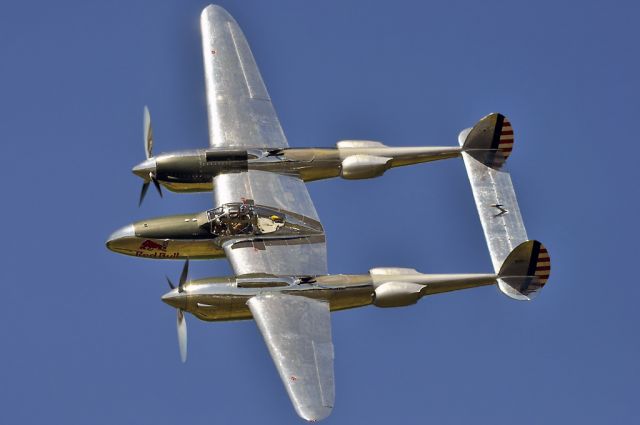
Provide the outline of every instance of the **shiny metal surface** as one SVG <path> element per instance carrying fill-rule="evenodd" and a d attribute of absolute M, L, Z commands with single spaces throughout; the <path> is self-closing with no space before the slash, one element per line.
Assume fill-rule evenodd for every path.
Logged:
<path fill-rule="evenodd" d="M 497 273 L 506 257 L 517 245 L 528 240 L 527 234 L 525 229 L 510 176 L 505 165 L 498 169 L 490 167 L 477 160 L 469 153 L 463 151 L 462 155 L 472 189 L 473 195 L 489 250 L 494 269 Z M 464 145 L 468 132 L 460 133 L 459 144 Z"/>
<path fill-rule="evenodd" d="M 387 146 L 381 142 L 377 141 L 367 140 L 341 140 L 336 143 L 336 147 L 339 149 L 364 148 L 364 149 L 375 148 L 386 148 Z"/>
<path fill-rule="evenodd" d="M 326 253 L 326 246 L 324 237 L 317 239 L 309 238 L 288 240 L 283 238 L 278 245 L 264 243 L 260 245 L 256 243 L 246 246 L 238 246 L 231 243 L 224 244 L 224 251 L 235 274 L 257 273 L 262 272 L 278 275 L 305 276 L 314 276 L 327 274 Z"/>
<path fill-rule="evenodd" d="M 329 303 L 298 296 L 275 294 L 264 294 L 251 298 L 248 302 L 249 307 L 266 343 L 272 358 L 297 413 L 303 418 L 309 421 L 318 421 L 328 416 L 332 411 L 335 397 L 334 380 L 334 348 L 332 342 Z"/>
<path fill-rule="evenodd" d="M 224 245 L 225 253 L 230 262 L 235 274 L 258 273 L 266 273 L 275 275 L 312 276 L 327 274 L 327 265 L 326 246 L 324 235 L 317 235 L 306 240 L 283 241 L 278 244 L 264 245 L 239 246 L 229 243 Z M 258 204 L 293 212 L 320 221 L 304 183 L 296 177 L 254 170 L 250 170 L 246 172 L 217 175 L 214 181 L 216 187 L 215 202 L 216 206 L 248 199 Z"/>
<path fill-rule="evenodd" d="M 285 210 L 247 203 L 227 203 L 220 207 L 199 213 L 174 215 L 142 220 L 119 230 L 112 235 L 107 242 L 107 247 L 114 252 L 140 257 L 163 259 L 211 259 L 224 257 L 223 247 L 227 242 L 231 243 L 233 251 L 247 245 L 254 249 L 253 242 L 259 247 L 265 246 L 282 245 L 294 246 L 324 241 L 324 231 L 320 222 L 311 218 Z"/>
<path fill-rule="evenodd" d="M 407 295 L 415 293 L 415 285 L 409 285 L 405 287 L 396 283 L 400 282 L 423 285 L 420 291 L 420 297 L 430 295 L 458 290 L 468 289 L 483 286 L 495 284 L 498 277 L 496 274 L 423 274 L 418 272 L 414 269 L 402 268 L 374 268 L 369 271 L 373 288 L 378 294 L 377 290 L 388 283 L 394 283 L 394 285 L 389 285 L 383 292 L 383 297 L 388 296 L 392 298 L 403 294 Z"/>
<path fill-rule="evenodd" d="M 422 297 L 421 292 L 424 287 L 425 286 L 418 283 L 397 281 L 390 281 L 382 284 L 375 288 L 375 294 L 374 305 L 381 307 L 395 307 L 406 306 L 414 304 Z"/>
<path fill-rule="evenodd" d="M 385 157 L 359 154 L 361 155 L 351 155 L 344 159 L 341 164 L 341 176 L 346 179 L 366 179 L 381 176 L 391 165 L 391 158 Z"/>
<path fill-rule="evenodd" d="M 120 228 L 114 232 L 110 235 L 107 241 L 107 246 L 110 242 L 118 240 L 122 238 L 133 237 L 135 236 L 135 231 L 133 223 Z"/>
<path fill-rule="evenodd" d="M 182 310 L 178 308 L 177 313 L 177 333 L 181 360 L 184 364 L 187 359 L 187 328 L 186 319 Z"/>
<path fill-rule="evenodd" d="M 209 125 L 210 145 L 218 147 L 267 147 L 282 148 L 288 145 L 268 93 L 243 32 L 233 18 L 221 7 L 214 5 L 208 5 L 201 14 L 201 30 Z"/>
<path fill-rule="evenodd" d="M 190 312 L 202 320 L 211 321 L 244 320 L 252 317 L 246 303 L 252 297 L 263 294 L 280 294 L 301 296 L 327 302 L 331 311 L 361 307 L 372 304 L 375 300 L 376 290 L 387 283 L 400 282 L 409 283 L 421 286 L 420 297 L 434 294 L 495 284 L 497 276 L 493 274 L 422 274 L 415 271 L 406 272 L 405 269 L 385 269 L 387 273 L 379 274 L 379 269 L 372 269 L 371 274 L 357 275 L 323 275 L 311 279 L 288 276 L 277 276 L 259 273 L 236 276 L 220 277 L 191 280 L 184 285 L 182 293 L 176 288 L 164 295 L 162 301 L 174 307 Z"/>
<path fill-rule="evenodd" d="M 153 133 L 152 129 L 150 113 L 148 107 L 145 105 L 143 113 L 143 127 L 144 143 L 145 155 L 147 159 L 152 158 L 153 154 Z"/>
<path fill-rule="evenodd" d="M 551 268 L 547 250 L 538 241 L 527 241 L 524 228 L 509 175 L 502 167 L 513 146 L 513 133 L 510 122 L 501 114 L 490 114 L 459 136 L 460 147 L 388 147 L 377 141 L 351 140 L 339 141 L 336 148 L 290 149 L 245 37 L 233 18 L 222 7 L 210 5 L 201 14 L 202 41 L 209 124 L 210 148 L 152 155 L 153 135 L 149 113 L 145 107 L 145 161 L 131 170 L 149 185 L 150 181 L 180 192 L 215 190 L 214 209 L 205 212 L 145 220 L 119 229 L 110 236 L 106 246 L 113 251 L 147 258 L 229 258 L 235 276 L 187 280 L 188 262 L 185 263 L 178 287 L 169 281 L 170 290 L 161 300 L 177 309 L 177 328 L 181 358 L 187 359 L 186 311 L 205 321 L 255 319 L 298 415 L 313 422 L 330 415 L 335 397 L 330 311 L 366 306 L 393 307 L 412 305 L 424 296 L 499 283 L 500 289 L 512 298 L 527 299 L 545 284 Z M 381 175 L 389 168 L 456 157 L 463 156 L 496 274 L 423 274 L 408 268 L 375 268 L 363 275 L 328 275 L 325 234 L 304 182 L 334 177 L 369 178 Z"/>
<path fill-rule="evenodd" d="M 149 175 L 156 172 L 156 158 L 149 158 L 137 165 L 132 168 L 132 172 L 136 175 L 145 180 L 149 180 Z"/>
<path fill-rule="evenodd" d="M 242 173 L 230 173 L 217 176 L 214 181 L 216 189 L 214 196 L 214 205 L 218 206 L 233 202 L 239 202 L 243 199 L 251 199 L 257 204 L 289 211 L 320 221 L 318 215 L 303 181 L 296 177 L 268 172 L 252 170 Z"/>
<path fill-rule="evenodd" d="M 184 214 L 146 219 L 124 227 L 113 233 L 106 242 L 107 248 L 117 253 L 144 258 L 161 259 L 212 259 L 225 257 L 221 246 L 212 243 L 212 236 L 207 227 L 206 213 L 198 214 Z"/>
<path fill-rule="evenodd" d="M 109 240 L 106 244 L 107 248 L 117 253 L 141 258 L 171 260 L 198 259 L 216 259 L 225 257 L 224 250 L 206 239 L 185 239 L 177 240 L 161 239 L 138 237 L 123 237 Z"/>
<path fill-rule="evenodd" d="M 461 147 L 387 147 L 383 145 L 371 145 L 372 142 L 338 142 L 338 148 L 293 148 L 275 149 L 266 147 L 241 149 L 233 148 L 215 148 L 179 151 L 160 154 L 133 167 L 132 172 L 147 182 L 153 177 L 161 184 L 171 191 L 182 192 L 198 192 L 213 190 L 212 179 L 221 174 L 239 172 L 250 170 L 263 171 L 298 177 L 304 181 L 312 181 L 336 177 L 342 175 L 346 178 L 355 178 L 354 166 L 364 165 L 364 173 L 360 172 L 357 178 L 373 178 L 383 173 L 385 169 L 457 157 L 461 151 Z M 370 172 L 371 166 L 382 165 L 378 172 Z"/>
<path fill-rule="evenodd" d="M 329 303 L 331 311 L 341 310 L 365 306 L 371 304 L 373 299 L 372 281 L 369 275 L 330 275 L 320 276 L 310 281 L 290 276 L 275 276 L 262 273 L 248 275 L 206 278 L 188 281 L 181 292 L 176 288 L 162 296 L 162 301 L 173 307 L 182 309 L 205 321 L 222 321 L 251 319 L 252 315 L 246 303 L 252 297 L 263 294 L 272 293 L 302 296 Z"/>
<path fill-rule="evenodd" d="M 506 295 L 513 299 L 525 301 L 533 299 L 545 285 L 550 275 L 551 267 L 550 257 L 546 247 L 539 242 L 534 240 L 530 240 L 519 245 L 508 255 L 500 269 L 498 283 L 499 289 Z"/>

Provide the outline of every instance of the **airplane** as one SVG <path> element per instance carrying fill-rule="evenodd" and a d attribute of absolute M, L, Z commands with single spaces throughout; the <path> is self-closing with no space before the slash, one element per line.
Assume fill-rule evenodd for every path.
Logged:
<path fill-rule="evenodd" d="M 231 199 L 215 208 L 195 213 L 149 218 L 127 225 L 115 232 L 107 243 L 108 248 L 119 253 L 137 257 L 167 259 L 213 259 L 225 257 L 224 244 L 231 240 L 238 244 L 241 239 L 267 238 L 271 239 L 298 239 L 303 235 L 318 238 L 323 236 L 324 229 L 318 220 L 297 213 L 283 205 L 278 207 L 265 203 L 256 206 L 254 199 L 242 198 Z M 377 149 L 396 151 L 395 159 L 402 156 L 396 152 L 419 150 L 437 152 L 443 157 L 445 151 L 451 157 L 462 156 L 463 151 L 474 156 L 491 155 L 490 160 L 497 164 L 506 161 L 513 146 L 513 130 L 508 119 L 500 114 L 495 113 L 482 118 L 471 130 L 471 136 L 465 138 L 459 147 L 415 148 L 348 148 L 348 150 L 363 150 L 370 153 Z M 286 172 L 268 169 L 247 168 L 245 164 L 245 171 L 265 172 L 261 175 L 278 174 L 301 178 L 290 169 Z M 305 164 L 307 174 L 313 174 L 316 161 L 312 160 Z M 425 160 L 427 156 L 411 155 L 405 161 Z M 220 181 L 224 181 L 221 175 L 241 173 L 241 170 L 219 172 Z M 317 166 L 322 170 L 328 170 L 327 161 L 321 161 Z M 346 158 L 343 162 L 365 156 L 361 154 L 355 154 Z M 496 204 L 497 212 L 506 213 L 500 204 Z M 340 167 L 340 163 L 332 160 L 331 167 Z M 243 217 L 244 225 L 240 225 L 236 217 Z M 320 149 L 306 149 L 310 152 Z M 214 176 L 211 181 L 218 181 Z"/>
<path fill-rule="evenodd" d="M 151 182 L 159 189 L 160 185 L 176 191 L 214 191 L 214 208 L 203 212 L 143 220 L 117 230 L 108 238 L 107 247 L 118 253 L 156 259 L 186 259 L 177 285 L 167 278 L 170 289 L 161 299 L 177 310 L 177 329 L 181 359 L 186 362 L 187 350 L 186 312 L 204 321 L 255 320 L 297 414 L 308 422 L 324 419 L 331 413 L 335 402 L 334 361 L 330 312 L 371 305 L 379 307 L 401 307 L 416 304 L 423 296 L 496 284 L 501 292 L 515 300 L 530 300 L 545 286 L 550 274 L 550 256 L 544 244 L 528 239 L 506 163 L 513 147 L 514 135 L 510 122 L 502 114 L 492 113 L 458 135 L 458 147 L 420 148 L 391 148 L 372 141 L 341 141 L 336 149 L 290 149 L 246 39 L 236 21 L 221 6 L 209 5 L 200 14 L 209 124 L 210 148 L 152 157 L 152 132 L 148 112 L 145 108 L 145 145 L 148 159 L 133 170 L 145 180 L 141 200 Z M 470 274 L 424 274 L 409 268 L 377 267 L 364 274 L 328 274 L 325 233 L 304 182 L 328 177 L 365 178 L 378 176 L 390 167 L 461 156 L 467 172 L 493 266 L 493 272 Z M 227 257 L 234 272 L 233 276 L 188 279 L 189 259 L 203 259 Z"/>

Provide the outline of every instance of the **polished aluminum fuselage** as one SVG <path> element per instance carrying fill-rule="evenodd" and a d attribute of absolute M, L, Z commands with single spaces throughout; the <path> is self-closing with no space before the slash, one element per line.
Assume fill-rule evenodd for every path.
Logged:
<path fill-rule="evenodd" d="M 348 157 L 357 155 L 389 159 L 390 168 L 456 157 L 460 155 L 461 149 L 456 147 L 388 147 L 382 145 L 374 147 L 307 148 L 290 148 L 280 149 L 258 148 L 242 150 L 222 149 L 205 149 L 181 151 L 161 154 L 134 167 L 133 172 L 146 180 L 151 171 L 160 183 L 168 189 L 175 192 L 200 192 L 213 190 L 213 178 L 219 174 L 252 170 L 257 170 L 297 176 L 306 182 L 336 177 L 342 175 L 343 161 Z"/>
<path fill-rule="evenodd" d="M 205 212 L 204 213 L 186 214 L 174 215 L 142 220 L 121 228 L 112 234 L 106 244 L 107 248 L 121 254 L 144 258 L 159 259 L 213 259 L 226 257 L 222 247 L 213 241 L 217 238 L 208 230 Z"/>
<path fill-rule="evenodd" d="M 219 321 L 251 319 L 252 315 L 247 305 L 249 299 L 260 294 L 275 293 L 302 296 L 328 302 L 332 311 L 361 307 L 374 304 L 380 307 L 390 307 L 414 304 L 423 296 L 496 284 L 497 275 L 491 274 L 421 274 L 412 269 L 379 268 L 370 270 L 369 274 L 353 275 L 327 275 L 311 277 L 279 276 L 258 274 L 199 279 L 188 282 L 182 289 L 176 288 L 163 296 L 162 300 L 172 306 L 189 312 L 202 320 L 211 321 Z M 414 285 L 418 291 L 412 299 L 404 298 L 406 289 L 402 284 Z M 393 295 L 384 290 L 385 286 L 400 284 Z M 381 299 L 391 294 L 391 298 Z"/>
<path fill-rule="evenodd" d="M 202 320 L 211 321 L 222 321 L 251 319 L 252 315 L 247 305 L 247 301 L 251 298 L 262 293 L 279 293 L 304 296 L 328 302 L 332 311 L 340 310 L 364 306 L 371 304 L 374 298 L 374 290 L 371 278 L 367 275 L 335 275 L 331 276 L 321 276 L 308 283 L 289 277 L 253 277 L 247 276 L 220 278 L 210 278 L 190 281 L 184 288 L 184 292 L 180 293 L 177 289 L 165 295 L 162 300 L 175 307 L 180 308 L 191 313 Z"/>
<path fill-rule="evenodd" d="M 217 208 L 198 213 L 166 216 L 139 221 L 118 230 L 111 235 L 106 244 L 109 249 L 115 252 L 136 257 L 159 259 L 212 259 L 225 257 L 224 244 L 231 244 L 232 249 L 244 243 L 257 243 L 263 250 L 266 245 L 284 244 L 293 245 L 307 243 L 311 241 L 324 241 L 324 231 L 320 222 L 311 218 L 296 213 L 254 204 L 238 203 L 229 203 Z"/>

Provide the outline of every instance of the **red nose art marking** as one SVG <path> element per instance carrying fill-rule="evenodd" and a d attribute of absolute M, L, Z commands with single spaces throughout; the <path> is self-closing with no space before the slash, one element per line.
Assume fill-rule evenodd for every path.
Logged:
<path fill-rule="evenodd" d="M 151 240 L 146 240 L 141 244 L 139 249 L 141 249 L 149 251 L 159 250 L 160 251 L 166 252 L 168 243 L 168 241 L 164 242 L 161 244 L 155 242 Z"/>

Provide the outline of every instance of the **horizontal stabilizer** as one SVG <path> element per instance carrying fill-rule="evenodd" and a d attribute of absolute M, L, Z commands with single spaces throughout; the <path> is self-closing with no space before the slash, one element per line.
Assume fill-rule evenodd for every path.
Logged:
<path fill-rule="evenodd" d="M 484 117 L 472 128 L 464 130 L 459 134 L 459 142 L 464 151 L 480 162 L 487 166 L 498 169 L 501 168 L 511 153 L 514 141 L 514 133 L 510 122 L 504 115 L 497 113 L 493 113 Z"/>
<path fill-rule="evenodd" d="M 543 287 L 549 276 L 550 266 L 548 253 L 541 243 L 529 240 L 520 212 L 512 182 L 504 163 L 511 152 L 513 141 L 513 131 L 509 122 L 503 115 L 494 113 L 482 118 L 475 126 L 460 133 L 459 142 L 462 147 L 462 156 L 469 179 L 495 273 L 498 275 L 498 285 L 502 292 L 514 299 L 527 300 L 532 298 L 533 294 Z"/>
<path fill-rule="evenodd" d="M 490 122 L 498 122 L 498 114 L 492 114 L 482 119 L 479 124 L 470 131 L 467 138 L 463 140 L 461 132 L 460 142 L 463 147 L 462 155 L 489 250 L 495 272 L 498 273 L 505 260 L 515 247 L 528 240 L 527 234 L 525 229 L 510 176 L 505 167 L 499 169 L 485 163 L 471 152 L 467 150 L 467 146 L 479 144 L 482 140 L 480 128 L 491 128 Z M 474 133 L 480 136 L 473 137 Z"/>
<path fill-rule="evenodd" d="M 533 240 L 529 240 L 517 246 L 507 257 L 499 271 L 498 276 L 498 286 L 503 293 L 512 298 L 519 300 L 531 300 L 535 295 L 546 283 L 550 274 L 550 258 L 547 250 L 540 242 Z"/>

